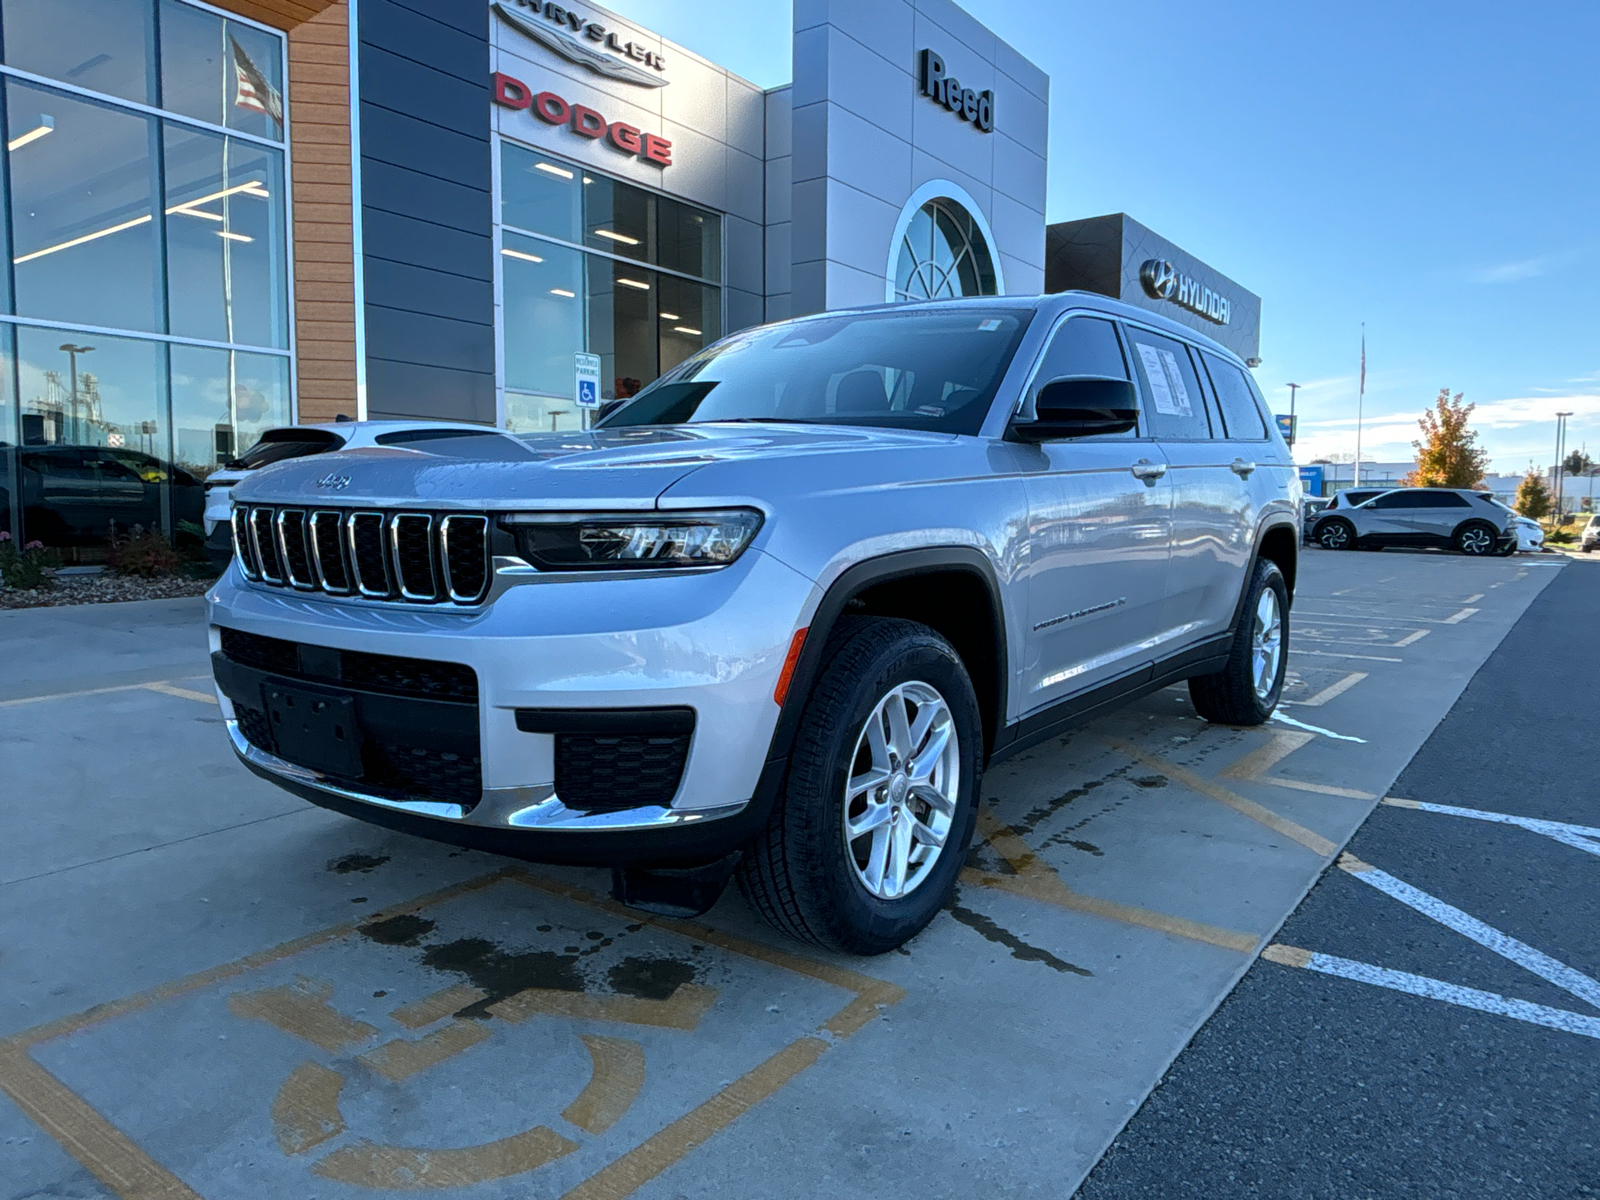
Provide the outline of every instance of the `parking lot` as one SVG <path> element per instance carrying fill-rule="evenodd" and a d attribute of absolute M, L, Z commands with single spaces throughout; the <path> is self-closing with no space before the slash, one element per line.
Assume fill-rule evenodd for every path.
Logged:
<path fill-rule="evenodd" d="M 1208 726 L 1195 717 L 1185 689 L 1170 689 L 998 767 L 984 780 L 980 835 L 950 910 L 903 951 L 869 960 L 820 957 L 773 936 L 731 892 L 699 923 L 654 918 L 612 905 L 605 872 L 525 866 L 372 828 L 306 805 L 247 774 L 232 758 L 210 689 L 200 602 L 180 601 L 1 614 L 0 753 L 4 755 L 0 906 L 0 1196 L 355 1196 L 424 1189 L 486 1197 L 1065 1196 L 1073 1191 L 1395 781 L 1526 608 L 1567 564 L 1560 556 L 1476 559 L 1436 554 L 1307 552 L 1302 557 L 1285 706 L 1260 730 Z"/>

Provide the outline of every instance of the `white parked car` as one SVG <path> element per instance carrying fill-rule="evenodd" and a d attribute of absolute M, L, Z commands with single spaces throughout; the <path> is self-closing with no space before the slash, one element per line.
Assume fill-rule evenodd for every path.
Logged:
<path fill-rule="evenodd" d="M 472 434 L 484 433 L 484 426 L 455 422 L 382 420 L 302 424 L 268 429 L 251 448 L 206 478 L 203 522 L 208 545 L 216 554 L 220 563 L 225 563 L 232 552 L 230 529 L 232 487 L 255 471 L 279 461 L 332 452 L 378 446 L 400 446 L 420 438 L 449 437 L 452 430 Z"/>
<path fill-rule="evenodd" d="M 1515 518 L 1514 523 L 1518 541 L 1516 550 L 1527 552 L 1542 552 L 1544 548 L 1544 531 L 1537 521 L 1519 515 Z"/>
<path fill-rule="evenodd" d="M 1600 541 L 1600 513 L 1590 516 L 1580 536 L 1580 547 L 1583 553 L 1591 553 Z"/>

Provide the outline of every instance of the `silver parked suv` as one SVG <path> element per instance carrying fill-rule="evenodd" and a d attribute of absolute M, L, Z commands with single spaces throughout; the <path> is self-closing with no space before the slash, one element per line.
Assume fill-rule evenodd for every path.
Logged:
<path fill-rule="evenodd" d="M 1390 546 L 1451 548 L 1468 555 L 1511 554 L 1518 548 L 1514 513 L 1487 493 L 1466 489 L 1428 488 L 1401 488 L 1383 491 L 1359 502 L 1329 508 L 1318 514 L 1311 529 L 1311 540 L 1328 549 L 1379 549 Z"/>
<path fill-rule="evenodd" d="M 619 899 L 658 911 L 703 912 L 735 871 L 753 906 L 778 928 L 831 949 L 876 954 L 908 940 L 947 902 L 973 833 L 981 770 L 1131 698 L 1186 678 L 1198 712 L 1214 721 L 1254 725 L 1269 717 L 1281 693 L 1298 539 L 1299 481 L 1250 377 L 1233 355 L 1176 323 L 1097 296 L 1068 294 L 1037 299 L 992 298 L 837 312 L 740 332 L 689 358 L 586 433 L 461 436 L 282 462 L 235 487 L 236 560 L 208 598 L 216 680 L 233 746 L 251 770 L 317 804 L 379 824 L 528 859 L 612 865 Z"/>

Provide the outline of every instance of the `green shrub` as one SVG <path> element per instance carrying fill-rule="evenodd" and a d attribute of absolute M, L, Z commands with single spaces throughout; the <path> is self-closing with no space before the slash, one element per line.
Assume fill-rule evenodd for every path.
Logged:
<path fill-rule="evenodd" d="M 108 564 L 119 574 L 151 579 L 172 576 L 180 566 L 181 558 L 166 537 L 158 530 L 146 530 L 143 526 L 135 525 L 128 534 L 118 537 L 113 526 Z"/>
<path fill-rule="evenodd" d="M 29 590 L 51 587 L 51 581 L 48 571 L 60 565 L 57 555 L 38 541 L 30 541 L 19 548 L 9 532 L 0 530 L 0 581 L 10 588 L 18 590 Z"/>

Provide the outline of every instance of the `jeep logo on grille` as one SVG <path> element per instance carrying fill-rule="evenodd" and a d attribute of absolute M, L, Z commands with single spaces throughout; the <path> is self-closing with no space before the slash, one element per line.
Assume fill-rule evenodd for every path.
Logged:
<path fill-rule="evenodd" d="M 329 473 L 316 482 L 316 487 L 337 490 L 342 490 L 350 485 L 351 481 L 350 476 L 333 473 Z"/>

